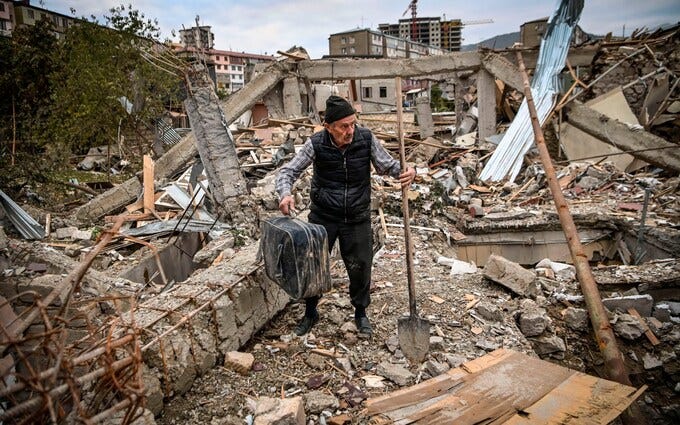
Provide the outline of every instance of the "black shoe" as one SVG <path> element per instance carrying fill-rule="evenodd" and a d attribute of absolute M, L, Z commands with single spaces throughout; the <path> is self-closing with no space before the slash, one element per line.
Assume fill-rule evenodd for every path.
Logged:
<path fill-rule="evenodd" d="M 294 332 L 297 336 L 301 336 L 307 334 L 311 329 L 319 320 L 319 315 L 317 314 L 311 317 L 307 316 L 303 317 L 299 324 L 295 327 Z"/>
<path fill-rule="evenodd" d="M 370 337 L 372 336 L 372 328 L 369 320 L 367 316 L 363 316 L 355 318 L 355 322 L 359 335 L 359 336 Z"/>

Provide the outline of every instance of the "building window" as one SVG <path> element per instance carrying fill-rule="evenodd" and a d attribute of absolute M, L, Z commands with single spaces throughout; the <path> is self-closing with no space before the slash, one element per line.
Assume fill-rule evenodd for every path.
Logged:
<path fill-rule="evenodd" d="M 350 53 L 352 54 L 356 53 L 356 50 L 354 46 L 351 46 L 350 49 Z"/>
<path fill-rule="evenodd" d="M 364 98 L 371 98 L 372 96 L 372 87 L 364 87 L 363 90 L 364 94 Z"/>
<path fill-rule="evenodd" d="M 340 41 L 342 45 L 343 44 L 346 44 L 347 40 L 346 41 L 346 37 L 341 37 Z"/>
<path fill-rule="evenodd" d="M 355 38 L 354 36 L 350 36 L 349 38 L 349 42 L 350 44 L 354 44 L 355 42 Z"/>
<path fill-rule="evenodd" d="M 0 3 L 0 12 L 4 12 L 5 10 L 5 5 L 4 3 Z"/>
<path fill-rule="evenodd" d="M 341 47 L 341 54 L 347 54 L 347 49 L 343 47 L 342 49 Z"/>
<path fill-rule="evenodd" d="M 380 98 L 386 98 L 387 96 L 387 87 L 383 86 L 379 87 L 379 94 Z"/>

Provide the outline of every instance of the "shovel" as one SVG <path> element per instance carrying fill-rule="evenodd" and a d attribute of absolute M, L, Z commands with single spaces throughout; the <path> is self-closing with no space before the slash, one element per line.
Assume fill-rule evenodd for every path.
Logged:
<path fill-rule="evenodd" d="M 402 206 L 406 248 L 407 272 L 409 303 L 409 317 L 398 319 L 398 338 L 400 347 L 405 356 L 413 363 L 421 363 L 429 350 L 430 324 L 427 320 L 419 318 L 416 309 L 415 289 L 413 259 L 413 245 L 411 237 L 409 218 L 408 187 L 402 187 Z M 403 131 L 403 120 L 401 78 L 397 76 L 395 80 L 397 99 L 397 113 L 399 146 L 401 169 L 406 170 L 406 164 Z"/>

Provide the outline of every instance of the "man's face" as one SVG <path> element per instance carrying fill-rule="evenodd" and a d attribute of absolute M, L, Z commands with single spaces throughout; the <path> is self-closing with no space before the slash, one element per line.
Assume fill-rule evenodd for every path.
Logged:
<path fill-rule="evenodd" d="M 356 119 L 355 115 L 351 115 L 336 121 L 330 124 L 324 124 L 325 128 L 328 130 L 337 146 L 342 147 L 351 143 L 355 129 Z"/>

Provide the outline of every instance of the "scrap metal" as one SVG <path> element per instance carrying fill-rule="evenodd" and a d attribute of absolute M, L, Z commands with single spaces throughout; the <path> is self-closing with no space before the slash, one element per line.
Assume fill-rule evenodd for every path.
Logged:
<path fill-rule="evenodd" d="M 536 109 L 541 125 L 548 116 L 554 105 L 556 94 L 558 90 L 557 75 L 564 67 L 573 30 L 577 23 L 583 8 L 583 0 L 562 0 L 559 6 L 549 20 L 546 36 L 542 41 L 536 71 L 533 78 L 531 90 L 536 103 Z M 516 116 L 502 140 L 480 174 L 479 179 L 485 181 L 500 181 L 507 177 L 510 181 L 514 181 L 520 170 L 523 162 L 523 158 L 533 144 L 533 137 L 530 117 L 526 98 L 522 103 Z"/>

